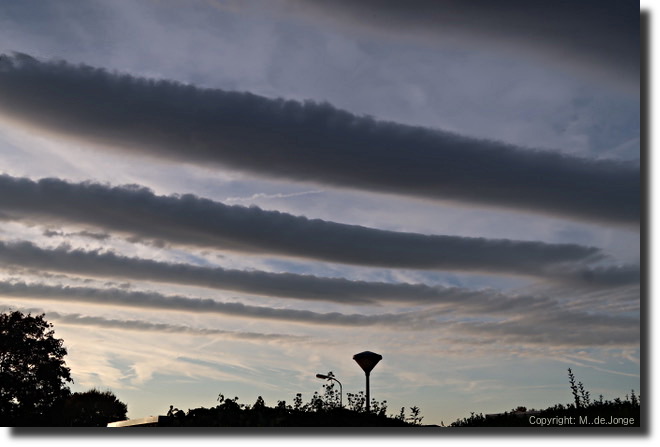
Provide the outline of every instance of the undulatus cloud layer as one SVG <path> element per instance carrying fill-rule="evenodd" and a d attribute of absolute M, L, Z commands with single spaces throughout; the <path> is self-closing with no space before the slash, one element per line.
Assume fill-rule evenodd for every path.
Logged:
<path fill-rule="evenodd" d="M 597 248 L 570 244 L 550 244 L 539 242 L 416 234 L 381 230 L 314 219 L 273 211 L 265 211 L 255 207 L 229 206 L 189 194 L 178 196 L 157 196 L 148 189 L 135 187 L 112 187 L 91 183 L 74 184 L 55 179 L 32 180 L 2 175 L 0 179 L 0 204 L 6 219 L 25 219 L 32 222 L 42 221 L 92 225 L 103 230 L 149 239 L 159 239 L 171 243 L 250 253 L 265 253 L 350 264 L 420 269 L 442 269 L 517 274 L 540 274 L 546 268 L 577 261 L 597 260 L 601 254 Z"/>
<path fill-rule="evenodd" d="M 354 327 L 387 326 L 401 330 L 421 330 L 434 328 L 439 325 L 452 332 L 459 332 L 511 339 L 516 336 L 520 342 L 555 345 L 577 343 L 595 345 L 629 346 L 639 343 L 639 318 L 590 312 L 567 308 L 554 299 L 522 296 L 511 297 L 496 293 L 475 293 L 420 310 L 395 313 L 383 313 L 370 315 L 333 312 L 322 313 L 296 309 L 246 305 L 239 302 L 227 302 L 176 295 L 165 295 L 155 292 L 128 291 L 114 288 L 69 287 L 30 283 L 0 281 L 0 291 L 4 296 L 31 299 L 154 310 L 225 315 L 244 318 L 276 320 L 302 324 Z M 473 321 L 469 316 L 487 316 L 491 321 Z"/>
<path fill-rule="evenodd" d="M 0 282 L 0 292 L 5 296 L 75 302 L 98 305 L 132 307 L 144 309 L 227 315 L 238 317 L 278 320 L 299 323 L 337 325 L 342 326 L 401 325 L 415 326 L 419 322 L 423 325 L 428 323 L 424 322 L 425 316 L 417 312 L 372 315 L 354 314 L 344 314 L 336 312 L 322 313 L 304 310 L 245 305 L 239 302 L 223 302 L 209 299 L 175 295 L 165 295 L 155 292 L 145 292 L 129 291 L 113 288 L 104 288 L 76 287 L 8 282 Z"/>
<path fill-rule="evenodd" d="M 328 104 L 267 99 L 250 94 L 203 89 L 170 81 L 150 80 L 62 62 L 41 62 L 20 53 L 0 59 L 1 112 L 7 117 L 62 134 L 104 144 L 104 150 L 129 150 L 152 156 L 198 164 L 215 163 L 274 177 L 438 199 L 449 199 L 616 224 L 637 225 L 639 218 L 639 167 L 634 163 L 606 160 L 589 160 L 456 135 L 442 131 L 384 122 L 336 109 Z M 56 178 L 34 180 L 1 175 L 0 183 L 2 218 L 31 224 L 43 222 L 86 228 L 67 233 L 47 229 L 45 235 L 81 235 L 105 242 L 113 234 L 183 246 L 198 246 L 239 253 L 277 255 L 364 266 L 523 275 L 560 284 L 591 288 L 634 286 L 640 279 L 639 265 L 597 265 L 608 257 L 600 249 L 581 245 L 404 233 L 330 222 L 251 207 L 231 206 L 189 194 L 162 197 L 139 185 L 113 186 L 91 183 L 69 183 Z M 0 258 L 9 266 L 87 276 L 151 281 L 197 286 L 266 296 L 362 305 L 394 302 L 428 306 L 424 311 L 371 315 L 311 312 L 307 310 L 270 308 L 153 292 L 3 282 L 1 292 L 7 296 L 190 312 L 202 312 L 303 323 L 348 326 L 389 324 L 417 329 L 433 327 L 434 318 L 450 315 L 502 317 L 497 321 L 446 321 L 445 326 L 458 333 L 488 334 L 508 341 L 523 336 L 531 343 L 585 343 L 625 345 L 638 341 L 638 318 L 626 316 L 592 315 L 543 296 L 509 296 L 495 291 L 401 283 L 366 282 L 299 274 L 233 270 L 154 261 L 68 247 L 44 249 L 28 241 L 0 242 Z M 182 327 L 69 315 L 65 321 L 75 324 L 186 332 Z M 554 339 L 532 333 L 562 327 Z M 595 336 L 586 338 L 578 329 L 587 325 Z M 601 329 L 610 328 L 608 337 L 601 337 Z"/>
<path fill-rule="evenodd" d="M 59 324 L 78 326 L 88 326 L 92 327 L 143 332 L 158 332 L 197 336 L 212 336 L 260 343 L 272 341 L 289 343 L 308 341 L 309 337 L 285 334 L 236 331 L 196 327 L 163 323 L 154 323 L 143 320 L 130 320 L 88 316 L 77 313 L 65 313 L 48 311 L 48 320 L 57 322 Z M 44 313 L 43 309 L 37 308 L 21 308 L 20 311 L 26 313 Z"/>
<path fill-rule="evenodd" d="M 481 140 L 444 131 L 382 121 L 337 109 L 329 104 L 264 98 L 254 94 L 201 88 L 168 80 L 147 79 L 64 62 L 42 62 L 21 53 L 0 58 L 0 113 L 7 117 L 64 135 L 106 145 L 106 150 L 120 150 L 193 164 L 226 166 L 271 177 L 405 195 L 436 200 L 449 200 L 586 220 L 636 226 L 640 215 L 640 173 L 638 164 L 622 161 L 585 159 L 553 152 L 517 147 L 497 141 Z"/>
<path fill-rule="evenodd" d="M 362 388 L 364 377 L 349 355 L 364 349 L 382 353 L 372 391 L 393 407 L 419 405 L 429 423 L 447 422 L 475 411 L 498 412 L 516 405 L 540 407 L 571 399 L 562 378 L 568 365 L 579 369 L 579 380 L 611 399 L 639 386 L 643 279 L 639 249 L 644 134 L 639 132 L 640 26 L 637 5 L 624 0 L 538 1 L 513 0 L 427 1 L 208 0 L 141 2 L 28 2 L 0 2 L 0 74 L 0 307 L 45 313 L 67 345 L 76 387 L 112 387 L 129 406 L 130 417 L 142 417 L 174 404 L 191 408 L 207 404 L 196 393 L 220 387 L 247 402 L 261 395 L 269 402 L 320 388 L 313 372 L 335 371 L 349 393 Z"/>
<path fill-rule="evenodd" d="M 11 243 L 0 242 L 0 259 L 5 265 L 45 271 L 59 272 L 105 278 L 141 280 L 196 286 L 224 290 L 231 290 L 250 294 L 307 300 L 320 300 L 358 305 L 385 302 L 429 304 L 450 300 L 458 303 L 480 292 L 464 288 L 435 286 L 420 284 L 371 282 L 288 273 L 274 273 L 254 270 L 246 271 L 231 269 L 203 267 L 180 263 L 169 263 L 122 256 L 111 252 L 85 251 L 64 246 L 53 249 L 43 249 L 27 241 Z M 579 267 L 571 271 L 549 271 L 544 274 L 557 282 L 585 287 L 608 287 L 635 284 L 639 282 L 639 266 L 623 265 L 621 266 L 592 268 Z"/>

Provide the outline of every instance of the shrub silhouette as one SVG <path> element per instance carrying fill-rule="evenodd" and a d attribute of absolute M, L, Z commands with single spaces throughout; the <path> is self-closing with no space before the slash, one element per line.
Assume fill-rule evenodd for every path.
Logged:
<path fill-rule="evenodd" d="M 582 382 L 576 382 L 575 377 L 570 367 L 568 373 L 570 388 L 575 402 L 566 405 L 558 404 L 539 411 L 532 410 L 528 412 L 525 407 L 520 407 L 501 414 L 486 416 L 472 412 L 470 417 L 460 419 L 450 425 L 454 427 L 508 427 L 519 426 L 536 427 L 540 425 L 530 422 L 530 414 L 537 418 L 545 418 L 548 423 L 543 426 L 563 426 L 586 427 L 604 426 L 611 427 L 640 426 L 640 412 L 641 408 L 639 396 L 632 390 L 630 395 L 626 395 L 624 400 L 616 398 L 612 401 L 603 399 L 602 395 L 595 401 L 590 400 L 590 393 L 586 391 Z M 595 418 L 605 418 L 604 422 L 594 424 Z M 610 424 L 611 419 L 619 422 Z"/>
<path fill-rule="evenodd" d="M 339 395 L 332 382 L 323 386 L 323 393 L 315 392 L 308 402 L 304 403 L 301 392 L 295 395 L 292 406 L 281 399 L 274 408 L 268 406 L 260 395 L 252 406 L 238 403 L 238 397 L 228 399 L 221 393 L 218 398 L 219 405 L 213 408 L 198 408 L 189 410 L 183 419 L 172 418 L 171 423 L 175 426 L 206 427 L 220 427 L 224 426 L 243 427 L 370 427 L 381 426 L 402 427 L 420 425 L 422 418 L 418 407 L 411 407 L 411 417 L 407 419 L 401 415 L 395 417 L 386 415 L 386 401 L 378 402 L 373 398 L 371 405 L 372 411 L 366 413 L 364 405 L 364 393 L 348 394 L 349 408 L 342 408 Z M 333 376 L 331 371 L 327 376 Z"/>

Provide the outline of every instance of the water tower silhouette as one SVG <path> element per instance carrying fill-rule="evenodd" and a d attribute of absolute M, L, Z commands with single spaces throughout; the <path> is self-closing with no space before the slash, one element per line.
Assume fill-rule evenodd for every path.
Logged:
<path fill-rule="evenodd" d="M 366 378 L 366 412 L 370 412 L 370 389 L 369 380 L 371 371 L 378 363 L 382 359 L 381 355 L 369 351 L 365 351 L 354 355 L 353 358 L 364 371 Z"/>

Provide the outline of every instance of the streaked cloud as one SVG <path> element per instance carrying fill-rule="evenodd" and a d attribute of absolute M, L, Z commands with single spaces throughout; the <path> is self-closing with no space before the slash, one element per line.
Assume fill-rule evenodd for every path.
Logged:
<path fill-rule="evenodd" d="M 539 313 L 494 322 L 490 321 L 472 321 L 458 322 L 450 324 L 450 329 L 458 334 L 467 335 L 475 338 L 472 342 L 464 340 L 464 342 L 482 344 L 484 336 L 501 343 L 513 345 L 550 345 L 556 347 L 612 346 L 621 347 L 628 346 L 633 347 L 639 345 L 640 341 L 639 319 L 628 317 L 616 317 L 604 314 L 591 315 L 584 313 L 557 312 L 553 314 Z"/>
<path fill-rule="evenodd" d="M 199 328 L 195 327 L 162 323 L 153 323 L 142 320 L 128 320 L 110 319 L 99 317 L 89 316 L 78 314 L 65 314 L 49 311 L 46 318 L 67 325 L 75 325 L 124 330 L 147 332 L 158 332 L 182 334 L 202 336 L 221 336 L 224 338 L 258 342 L 279 341 L 288 343 L 307 340 L 307 337 L 283 334 L 229 331 L 225 330 L 208 328 Z"/>
<path fill-rule="evenodd" d="M 232 331 L 162 323 L 154 323 L 143 320 L 126 320 L 84 315 L 77 313 L 64 313 L 53 311 L 46 312 L 42 309 L 36 308 L 21 308 L 20 311 L 24 313 L 45 313 L 47 321 L 65 325 L 82 326 L 143 332 L 159 332 L 198 336 L 222 336 L 223 338 L 258 342 L 278 341 L 290 343 L 308 340 L 309 337 L 285 334 L 249 332 Z"/>
<path fill-rule="evenodd" d="M 121 306 L 155 310 L 180 311 L 198 313 L 214 313 L 246 318 L 271 319 L 300 323 L 325 324 L 343 326 L 398 325 L 413 325 L 424 318 L 423 314 L 413 313 L 367 315 L 359 314 L 342 314 L 337 312 L 321 313 L 304 310 L 255 306 L 245 305 L 239 302 L 223 302 L 210 299 L 195 298 L 173 295 L 165 295 L 154 292 L 133 292 L 114 288 L 100 289 L 84 287 L 54 286 L 39 284 L 0 282 L 0 294 L 11 297 L 32 298 L 110 306 Z"/>
<path fill-rule="evenodd" d="M 358 305 L 391 302 L 418 304 L 436 304 L 444 302 L 464 303 L 473 295 L 493 295 L 494 291 L 483 291 L 454 287 L 431 286 L 420 284 L 371 282 L 288 273 L 275 273 L 260 271 L 245 271 L 221 268 L 203 267 L 180 263 L 171 263 L 121 256 L 111 252 L 75 250 L 62 246 L 55 249 L 43 249 L 29 242 L 4 243 L 0 240 L 0 260 L 7 266 L 17 266 L 40 271 L 60 272 L 94 277 L 141 280 L 188 285 L 275 297 L 325 301 Z M 577 271 L 556 272 L 554 277 L 548 272 L 548 277 L 557 281 L 586 287 L 634 284 L 639 282 L 639 268 L 634 266 L 616 266 L 609 268 L 582 268 Z"/>
<path fill-rule="evenodd" d="M 320 194 L 324 192 L 320 190 L 313 190 L 311 191 L 305 191 L 293 193 L 285 194 L 280 193 L 276 194 L 257 193 L 252 195 L 248 197 L 230 197 L 225 200 L 225 202 L 232 203 L 248 202 L 252 201 L 256 199 L 283 199 L 309 195 Z"/>
<path fill-rule="evenodd" d="M 221 302 L 215 300 L 147 292 L 126 291 L 114 288 L 102 289 L 0 281 L 0 294 L 5 296 L 109 306 L 154 310 L 226 315 L 306 324 L 354 327 L 387 326 L 401 330 L 425 331 L 444 330 L 472 336 L 479 335 L 509 343 L 515 338 L 521 343 L 541 344 L 606 345 L 629 346 L 640 341 L 639 318 L 567 309 L 558 301 L 544 297 L 506 296 L 496 293 L 474 294 L 459 301 L 429 307 L 423 310 L 381 314 L 344 314 L 336 312 L 322 313 L 295 309 L 245 305 L 239 302 Z M 139 323 L 106 323 L 140 327 Z M 477 316 L 486 319 L 477 321 L 469 316 Z"/>

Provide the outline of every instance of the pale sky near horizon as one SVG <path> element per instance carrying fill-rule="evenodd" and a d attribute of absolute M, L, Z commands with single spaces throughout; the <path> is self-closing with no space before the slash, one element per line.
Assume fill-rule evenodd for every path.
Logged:
<path fill-rule="evenodd" d="M 0 308 L 45 313 L 68 349 L 75 391 L 107 387 L 128 405 L 130 418 L 166 413 L 170 403 L 181 409 L 215 406 L 219 392 L 250 405 L 261 395 L 269 406 L 302 392 L 305 402 L 324 384 L 314 374 L 333 371 L 349 393 L 364 389 L 364 376 L 351 355 L 368 349 L 384 356 L 372 374 L 372 396 L 397 414 L 401 407 L 420 406 L 426 424 L 448 424 L 473 412 L 496 413 L 521 405 L 538 408 L 572 401 L 565 370 L 570 367 L 594 397 L 619 398 L 640 387 L 640 161 L 639 26 L 636 4 L 622 1 L 550 2 L 443 2 L 361 2 L 168 1 L 0 2 L 0 287 Z"/>

